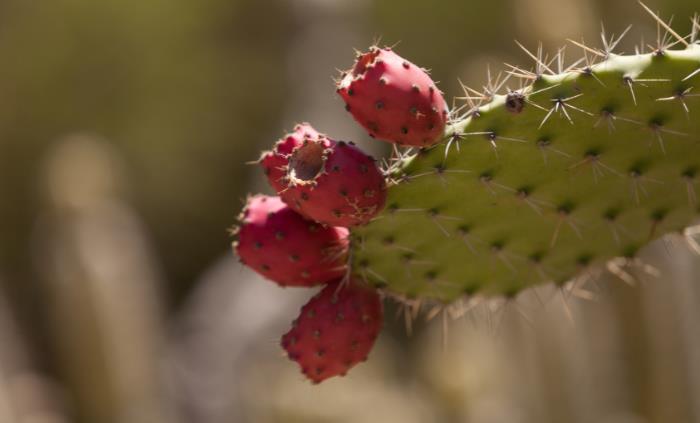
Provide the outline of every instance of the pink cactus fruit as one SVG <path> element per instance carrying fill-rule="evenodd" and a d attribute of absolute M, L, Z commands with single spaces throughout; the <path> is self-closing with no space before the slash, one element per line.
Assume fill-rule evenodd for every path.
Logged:
<path fill-rule="evenodd" d="M 402 145 L 426 147 L 441 141 L 448 118 L 447 106 L 443 97 L 426 71 L 398 55 L 389 48 L 381 48 L 374 46 L 366 53 L 360 54 L 353 68 L 342 75 L 336 90 L 346 103 L 346 109 L 352 114 L 356 121 L 366 129 L 372 137 Z"/>
<path fill-rule="evenodd" d="M 309 124 L 305 122 L 296 125 L 293 131 L 277 141 L 272 150 L 263 152 L 259 162 L 263 169 L 270 185 L 278 192 L 284 189 L 284 181 L 287 172 L 288 158 L 294 149 L 303 144 L 304 139 L 316 139 L 320 134 Z"/>
<path fill-rule="evenodd" d="M 300 314 L 294 322 L 292 328 L 281 338 L 281 344 L 290 359 L 298 363 L 304 375 L 314 383 L 319 383 L 332 376 L 345 375 L 348 370 L 360 362 L 365 361 L 374 344 L 383 324 L 383 306 L 377 291 L 352 280 L 345 284 L 338 281 L 330 283 L 307 303 L 302 308 Z"/>
<path fill-rule="evenodd" d="M 386 185 L 384 176 L 372 157 L 364 153 L 352 143 L 332 140 L 322 135 L 317 138 L 306 139 L 302 145 L 295 148 L 289 158 L 286 183 L 286 188 L 279 192 L 282 199 L 300 213 L 308 218 L 327 225 L 349 227 L 365 224 L 383 209 L 386 199 Z"/>
<path fill-rule="evenodd" d="M 266 278 L 275 282 L 281 286 L 313 286 L 329 282 L 344 275 L 348 244 L 348 232 L 346 228 L 324 226 L 306 219 L 293 210 L 277 197 L 256 195 L 249 197 L 240 217 L 240 225 L 235 232 L 237 239 L 234 243 L 234 248 L 242 262 Z"/>

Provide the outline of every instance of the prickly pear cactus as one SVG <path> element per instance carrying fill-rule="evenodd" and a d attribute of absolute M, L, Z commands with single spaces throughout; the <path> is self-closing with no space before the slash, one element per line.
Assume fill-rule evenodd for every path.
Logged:
<path fill-rule="evenodd" d="M 531 285 L 549 282 L 564 284 L 592 266 L 602 265 L 615 257 L 632 258 L 643 245 L 666 233 L 684 230 L 700 213 L 696 193 L 700 172 L 700 100 L 695 93 L 700 91 L 700 46 L 693 36 L 674 40 L 682 49 L 659 48 L 652 53 L 622 56 L 581 46 L 588 57 L 598 57 L 598 63 L 579 64 L 566 70 L 532 54 L 538 66 L 535 72 L 512 70 L 527 85 L 518 90 L 496 95 L 500 84 L 494 81 L 483 94 L 470 96 L 471 109 L 447 128 L 443 141 L 435 146 L 395 157 L 389 173 L 391 181 L 385 211 L 369 224 L 352 230 L 352 271 L 370 283 L 403 298 L 428 298 L 448 303 L 466 294 L 502 295 L 511 296 Z"/>

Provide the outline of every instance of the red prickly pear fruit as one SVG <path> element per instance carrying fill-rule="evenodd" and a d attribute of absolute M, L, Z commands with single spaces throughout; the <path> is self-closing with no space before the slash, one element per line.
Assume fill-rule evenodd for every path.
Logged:
<path fill-rule="evenodd" d="M 317 138 L 320 134 L 309 124 L 305 122 L 296 125 L 293 132 L 288 134 L 277 142 L 271 151 L 263 152 L 259 162 L 263 169 L 270 185 L 278 192 L 284 189 L 284 182 L 287 172 L 288 158 L 294 149 L 303 144 L 304 139 Z"/>
<path fill-rule="evenodd" d="M 366 129 L 372 137 L 402 145 L 426 147 L 441 141 L 448 118 L 447 106 L 442 94 L 436 87 L 429 75 L 421 68 L 398 55 L 389 48 L 381 48 L 374 46 L 366 53 L 360 54 L 351 70 L 345 72 L 337 86 L 337 91 L 346 103 L 346 109 L 352 114 L 356 121 Z"/>
<path fill-rule="evenodd" d="M 345 283 L 339 281 L 331 282 L 302 307 L 300 314 L 294 322 L 292 327 L 281 339 L 281 345 L 286 351 L 289 358 L 298 363 L 304 375 L 314 383 L 319 383 L 332 376 L 343 375 L 353 366 L 367 359 L 383 324 L 383 306 L 379 295 L 376 290 L 352 281 Z"/>
<path fill-rule="evenodd" d="M 306 219 L 293 210 L 277 197 L 257 195 L 248 198 L 247 203 L 240 217 L 241 224 L 236 231 L 237 239 L 234 243 L 234 249 L 242 262 L 266 278 L 271 280 L 282 286 L 312 286 L 326 283 L 344 275 L 348 245 L 348 229 L 337 227 L 326 227 Z"/>
<path fill-rule="evenodd" d="M 386 185 L 384 176 L 372 157 L 367 155 L 353 144 L 340 141 L 334 141 L 324 136 L 313 139 L 306 139 L 302 145 L 295 148 L 289 158 L 286 187 L 279 192 L 282 199 L 300 213 L 308 218 L 327 225 L 349 227 L 365 224 L 383 209 L 386 199 Z"/>

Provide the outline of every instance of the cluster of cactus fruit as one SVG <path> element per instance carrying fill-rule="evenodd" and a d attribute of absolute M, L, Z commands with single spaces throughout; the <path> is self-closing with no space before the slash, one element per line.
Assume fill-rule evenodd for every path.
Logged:
<path fill-rule="evenodd" d="M 387 194 L 387 176 L 374 159 L 363 152 L 354 143 L 335 140 L 320 133 L 307 123 L 302 123 L 275 144 L 272 150 L 264 153 L 259 161 L 271 187 L 278 193 L 276 197 L 258 195 L 249 197 L 236 230 L 235 250 L 243 263 L 281 286 L 326 286 L 303 307 L 291 330 L 282 337 L 281 343 L 289 358 L 298 362 L 303 373 L 312 381 L 318 383 L 332 376 L 345 374 L 352 366 L 366 359 L 380 331 L 383 320 L 383 309 L 379 291 L 350 272 L 350 248 L 349 229 L 366 225 L 384 210 Z M 368 52 L 359 56 L 355 65 L 340 81 L 337 91 L 347 101 L 347 109 L 373 136 L 403 145 L 430 146 L 441 140 L 445 129 L 448 113 L 444 99 L 426 72 L 387 49 L 372 47 Z"/>
<path fill-rule="evenodd" d="M 394 154 L 383 168 L 352 143 L 337 141 L 317 132 L 309 124 L 300 124 L 258 161 L 279 197 L 250 196 L 240 219 L 235 249 L 242 262 L 281 286 L 326 286 L 303 307 L 291 330 L 282 337 L 281 345 L 313 383 L 340 374 L 366 358 L 382 326 L 381 294 L 412 305 L 428 302 L 448 305 L 462 298 L 514 297 L 526 287 L 544 283 L 569 286 L 588 270 L 615 262 L 619 272 L 637 263 L 636 254 L 643 245 L 664 234 L 681 233 L 700 213 L 695 188 L 700 180 L 700 121 L 695 114 L 695 85 L 700 83 L 700 21 L 696 16 L 690 36 L 680 37 L 664 22 L 656 18 L 665 32 L 651 52 L 620 56 L 611 51 L 620 39 L 607 41 L 601 51 L 574 41 L 584 52 L 585 58 L 566 67 L 560 53 L 552 60 L 530 53 L 536 66 L 531 72 L 514 67 L 508 73 L 520 81 L 519 88 L 499 93 L 506 80 L 490 81 L 482 93 L 466 88 L 466 110 L 448 110 L 444 98 L 426 71 L 386 48 L 373 47 L 358 56 L 354 67 L 341 76 L 336 89 L 354 118 L 372 137 L 394 143 Z"/>

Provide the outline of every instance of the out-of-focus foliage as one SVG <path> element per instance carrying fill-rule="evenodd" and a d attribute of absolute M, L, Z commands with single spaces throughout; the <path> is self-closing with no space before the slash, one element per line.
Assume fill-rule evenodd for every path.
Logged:
<path fill-rule="evenodd" d="M 2 3 L 0 17 L 0 151 L 1 183 L 3 204 L 0 208 L 1 257 L 4 267 L 22 280 L 30 277 L 27 237 L 41 208 L 38 177 L 43 155 L 52 144 L 70 132 L 86 132 L 108 139 L 125 159 L 128 170 L 128 192 L 152 231 L 175 297 L 180 297 L 195 277 L 226 244 L 226 228 L 234 216 L 247 189 L 248 170 L 243 163 L 256 155 L 263 140 L 278 136 L 278 116 L 285 105 L 282 100 L 287 81 L 284 72 L 286 39 L 294 24 L 287 18 L 285 2 L 225 1 L 184 2 L 107 0 L 96 2 L 73 0 L 34 2 L 7 0 Z M 29 282 L 20 288 L 23 301 L 34 302 L 41 298 Z"/>

